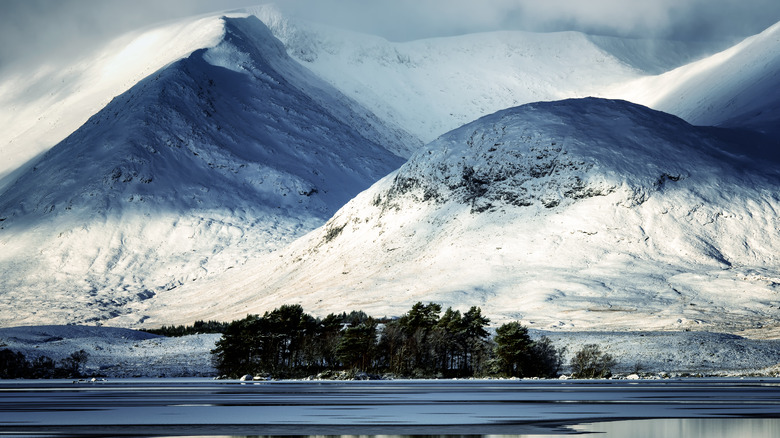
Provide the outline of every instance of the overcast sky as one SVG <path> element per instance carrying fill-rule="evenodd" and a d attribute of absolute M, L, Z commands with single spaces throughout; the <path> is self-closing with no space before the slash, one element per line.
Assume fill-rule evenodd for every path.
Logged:
<path fill-rule="evenodd" d="M 757 33 L 780 20 L 780 1 L 776 0 L 277 0 L 277 4 L 284 10 L 310 20 L 378 35 L 397 41 L 501 29 L 541 31 L 576 30 L 600 34 L 640 37 L 691 40 L 732 40 Z M 87 52 L 103 41 L 134 29 L 175 18 L 262 3 L 260 0 L 0 0 L 0 70 L 16 66 L 31 66 L 49 56 L 71 56 Z"/>

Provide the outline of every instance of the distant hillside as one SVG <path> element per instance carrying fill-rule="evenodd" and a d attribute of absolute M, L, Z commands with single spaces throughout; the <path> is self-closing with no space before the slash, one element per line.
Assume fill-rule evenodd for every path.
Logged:
<path fill-rule="evenodd" d="M 616 90 L 614 95 L 680 116 L 692 124 L 701 125 L 747 128 L 770 134 L 780 142 L 780 22 L 761 33 L 749 38 L 731 48 L 696 62 L 678 68 L 660 75 L 640 79 Z"/>

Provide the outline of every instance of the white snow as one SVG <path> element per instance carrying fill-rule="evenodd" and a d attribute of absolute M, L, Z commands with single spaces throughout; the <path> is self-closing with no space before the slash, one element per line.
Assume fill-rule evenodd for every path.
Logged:
<path fill-rule="evenodd" d="M 548 33 L 513 32 L 496 32 L 396 43 L 375 36 L 350 33 L 309 23 L 300 23 L 282 16 L 274 6 L 266 6 L 248 10 L 261 18 L 285 45 L 289 54 L 308 68 L 369 109 L 386 122 L 400 126 L 427 143 L 446 132 L 490 113 L 529 102 L 595 95 L 610 85 L 639 77 L 640 72 L 599 47 L 585 34 L 574 32 Z"/>
<path fill-rule="evenodd" d="M 58 361 L 80 350 L 84 350 L 88 355 L 82 371 L 85 375 L 95 375 L 113 378 L 118 377 L 161 377 L 216 376 L 216 371 L 212 364 L 210 352 L 221 335 L 217 334 L 203 334 L 180 337 L 164 337 L 134 330 L 108 327 L 82 326 L 70 325 L 66 326 L 39 326 L 0 328 L 0 349 L 7 349 L 24 354 L 28 361 L 44 355 Z"/>
<path fill-rule="evenodd" d="M 407 130 L 427 143 L 450 130 L 495 111 L 532 102 L 591 96 L 624 99 L 677 115 L 692 124 L 737 126 L 766 130 L 778 125 L 780 53 L 780 23 L 720 53 L 710 54 L 714 45 L 595 36 L 574 32 L 542 33 L 516 32 L 497 32 L 396 43 L 378 37 L 351 33 L 286 17 L 272 5 L 246 9 L 261 18 L 285 45 L 289 54 L 305 66 L 372 111 L 387 123 Z"/>
<path fill-rule="evenodd" d="M 780 22 L 759 34 L 748 38 L 727 50 L 656 76 L 647 76 L 617 87 L 603 95 L 619 97 L 677 115 L 694 124 L 744 127 L 777 134 L 780 124 L 780 46 Z"/>
<path fill-rule="evenodd" d="M 531 330 L 531 336 L 535 339 L 542 336 L 547 336 L 557 348 L 566 347 L 565 360 L 567 365 L 572 356 L 586 344 L 597 344 L 602 352 L 609 354 L 617 361 L 612 373 L 630 378 L 632 374 L 636 376 L 651 376 L 673 377 L 683 375 L 763 375 L 774 376 L 778 375 L 777 366 L 780 362 L 780 340 L 754 340 L 734 335 L 707 332 L 687 331 L 605 332 L 601 331 L 589 332 L 556 332 Z"/>

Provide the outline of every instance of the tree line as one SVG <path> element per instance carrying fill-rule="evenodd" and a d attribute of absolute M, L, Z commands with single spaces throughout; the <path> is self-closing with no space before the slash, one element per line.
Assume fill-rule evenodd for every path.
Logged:
<path fill-rule="evenodd" d="M 494 337 L 486 330 L 490 322 L 476 305 L 464 313 L 448 308 L 443 312 L 440 304 L 419 302 L 399 318 L 380 320 L 371 317 L 360 311 L 329 315 L 321 319 L 305 313 L 300 305 L 284 305 L 261 316 L 254 315 L 229 323 L 212 353 L 215 365 L 222 376 L 235 377 L 247 374 L 270 376 L 276 378 L 300 378 L 328 371 L 349 371 L 376 375 L 389 374 L 401 377 L 421 378 L 508 377 L 556 377 L 563 364 L 564 349 L 555 347 L 547 337 L 534 341 L 530 337 L 527 328 L 517 322 L 506 323 L 497 328 Z M 604 371 L 599 369 L 594 377 L 604 377 Z"/>
<path fill-rule="evenodd" d="M 188 334 L 221 332 L 222 336 L 211 353 L 217 369 L 222 376 L 265 375 L 275 378 L 301 378 L 331 371 L 416 378 L 519 377 L 556 377 L 562 368 L 565 349 L 555 347 L 547 337 L 534 341 L 530 337 L 527 328 L 517 322 L 506 323 L 497 328 L 493 337 L 487 330 L 490 321 L 476 305 L 463 313 L 450 307 L 443 312 L 440 304 L 418 302 L 401 317 L 393 319 L 375 319 L 360 311 L 329 315 L 324 318 L 316 318 L 304 312 L 300 305 L 284 305 L 261 316 L 253 315 L 229 323 L 197 321 L 193 326 L 164 326 L 160 329 L 146 331 L 167 336 L 182 336 Z M 19 352 L 3 349 L 0 353 L 0 378 L 64 378 L 83 377 L 82 368 L 89 357 L 83 349 L 56 362 L 45 355 L 29 359 Z M 569 363 L 573 378 L 608 378 L 615 363 L 610 355 L 602 352 L 597 345 L 588 344 L 574 354 Z"/>
<path fill-rule="evenodd" d="M 88 358 L 88 353 L 84 350 L 77 351 L 57 362 L 47 356 L 38 356 L 29 361 L 22 352 L 14 352 L 7 348 L 0 350 L 0 378 L 7 379 L 27 378 L 34 379 L 59 378 L 76 378 L 83 377 L 81 368 Z"/>
<path fill-rule="evenodd" d="M 197 334 L 224 333 L 229 323 L 209 320 L 209 321 L 198 320 L 193 323 L 193 325 L 169 325 L 171 326 L 164 325 L 159 328 L 153 329 L 141 329 L 142 332 L 169 337 L 179 337 Z"/>

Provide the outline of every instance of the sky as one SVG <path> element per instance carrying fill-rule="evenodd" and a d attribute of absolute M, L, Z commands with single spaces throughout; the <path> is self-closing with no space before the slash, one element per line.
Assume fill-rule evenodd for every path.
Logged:
<path fill-rule="evenodd" d="M 396 41 L 496 30 L 554 31 L 575 30 L 605 35 L 704 41 L 716 40 L 734 41 L 759 32 L 780 20 L 780 1 L 776 0 L 279 0 L 275 2 L 282 10 L 309 20 L 381 36 Z M 86 53 L 109 39 L 135 29 L 182 17 L 258 4 L 265 0 L 0 0 L 0 70 L 35 65 L 52 56 L 67 57 Z"/>

